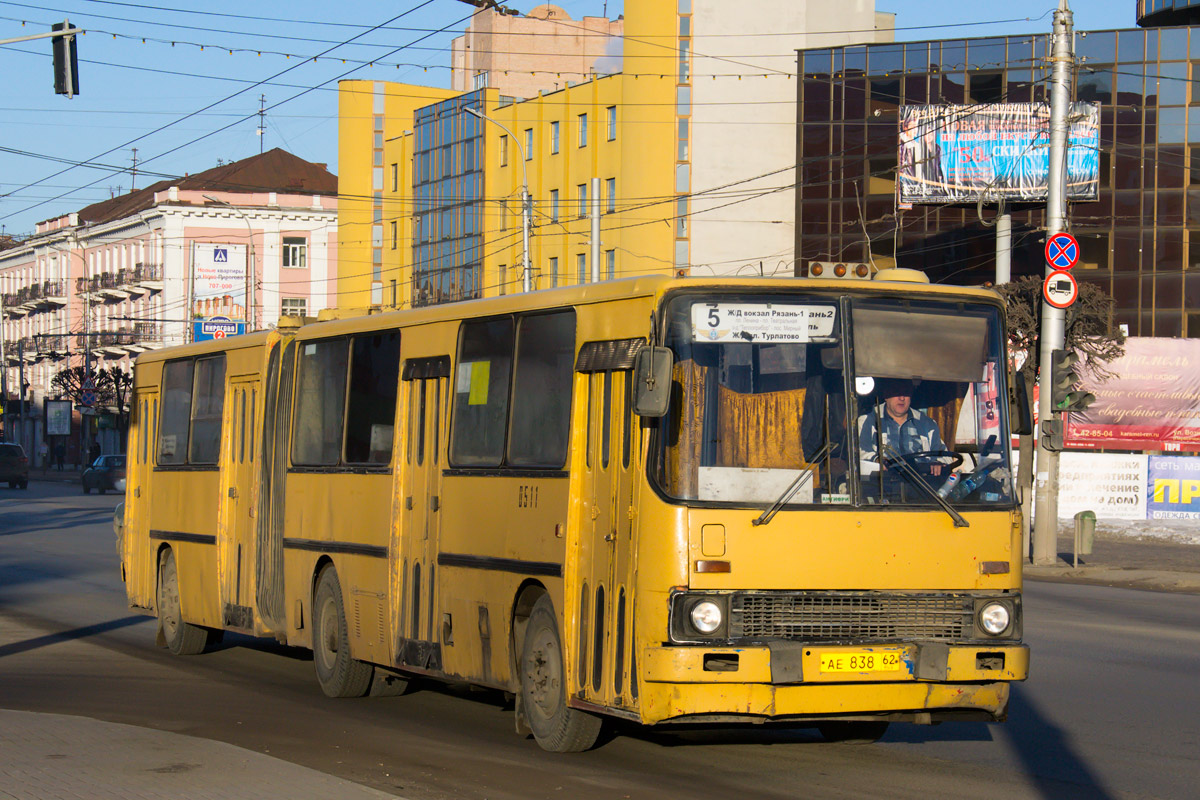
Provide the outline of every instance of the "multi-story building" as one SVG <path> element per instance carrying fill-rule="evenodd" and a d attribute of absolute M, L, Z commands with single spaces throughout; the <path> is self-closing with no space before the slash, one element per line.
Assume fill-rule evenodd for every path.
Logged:
<path fill-rule="evenodd" d="M 935 282 L 981 283 L 994 277 L 995 234 L 982 223 L 976 205 L 898 207 L 895 190 L 898 138 L 898 108 L 902 105 L 1048 101 L 1049 34 L 809 49 L 799 53 L 796 230 L 797 273 L 805 275 L 811 262 L 841 261 L 899 265 L 926 270 Z M 1194 80 L 1200 73 L 1200 28 L 1172 27 L 1077 32 L 1075 98 L 1100 104 L 1100 184 L 1098 202 L 1071 203 L 1069 221 L 1083 251 L 1075 275 L 1104 289 L 1116 300 L 1116 320 L 1133 336 L 1200 337 L 1200 93 Z M 1043 274 L 1044 203 L 1014 207 L 1012 277 Z M 996 210 L 984 208 L 985 220 Z"/>
<path fill-rule="evenodd" d="M 651 272 L 729 274 L 746 270 L 792 274 L 795 142 L 794 46 L 891 39 L 892 15 L 875 13 L 873 0 L 855 0 L 837 5 L 769 0 L 735 4 L 713 0 L 627 0 L 620 71 L 555 88 L 553 80 L 523 101 L 490 85 L 465 94 L 386 82 L 347 81 L 341 84 L 339 170 L 344 199 L 339 214 L 341 265 L 339 303 L 352 306 L 418 304 L 516 291 L 522 287 L 522 187 L 532 196 L 531 283 L 535 289 L 590 280 L 595 267 L 602 279 Z M 591 240 L 592 201 L 599 195 L 600 238 Z"/>
<path fill-rule="evenodd" d="M 278 149 L 182 178 L 166 180 L 38 225 L 35 235 L 0 253 L 0 318 L 4 379 L 10 398 L 17 398 L 21 384 L 27 383 L 24 423 L 6 419 L 6 437 L 22 439 L 31 453 L 43 439 L 43 401 L 57 396 L 53 377 L 67 366 L 129 370 L 138 352 L 192 340 L 198 322 L 215 316 L 244 321 L 250 330 L 274 325 L 281 314 L 313 315 L 321 308 L 335 305 L 337 178 L 326 169 Z M 121 448 L 121 432 L 100 408 L 91 419 L 107 453 Z M 222 265 L 221 283 L 201 280 L 205 254 Z M 71 436 L 72 456 L 79 441 Z"/>
<path fill-rule="evenodd" d="M 452 41 L 452 87 L 458 94 L 494 87 L 501 95 L 524 98 L 536 96 L 539 91 L 559 89 L 612 71 L 619 60 L 624 21 L 595 16 L 574 20 L 557 5 L 543 4 L 520 16 L 488 9 L 474 15 L 463 36 Z"/>

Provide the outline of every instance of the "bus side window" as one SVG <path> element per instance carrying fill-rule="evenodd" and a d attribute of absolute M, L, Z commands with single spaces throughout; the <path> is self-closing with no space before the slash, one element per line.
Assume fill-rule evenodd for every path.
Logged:
<path fill-rule="evenodd" d="M 513 405 L 508 444 L 507 463 L 514 466 L 562 468 L 566 463 L 569 439 L 572 386 L 574 375 L 575 331 L 575 313 L 569 310 L 548 314 L 531 315 L 521 318 L 518 331 L 512 395 L 517 401 Z"/>
<path fill-rule="evenodd" d="M 157 463 L 161 465 L 185 464 L 187 460 L 192 397 L 192 383 L 194 363 L 191 359 L 169 362 L 164 366 L 162 382 L 162 419 L 158 427 L 161 436 L 157 440 Z"/>
<path fill-rule="evenodd" d="M 219 456 L 221 426 L 225 388 L 225 355 L 212 358 L 197 359 L 195 366 L 195 381 L 191 412 L 191 425 L 187 460 L 192 464 L 216 464 Z"/>
<path fill-rule="evenodd" d="M 456 372 L 449 461 L 452 466 L 497 467 L 503 463 L 514 338 L 513 318 L 503 317 L 494 319 L 468 322 L 462 324 Z"/>
<path fill-rule="evenodd" d="M 356 336 L 352 339 L 346 419 L 345 461 L 349 463 L 387 464 L 391 462 L 400 366 L 400 332 L 396 330 Z"/>
<path fill-rule="evenodd" d="M 348 354 L 348 341 L 342 338 L 328 340 L 301 342 L 296 410 L 293 430 L 292 463 L 296 465 L 317 466 L 333 466 L 339 463 L 342 448 L 346 377 Z"/>

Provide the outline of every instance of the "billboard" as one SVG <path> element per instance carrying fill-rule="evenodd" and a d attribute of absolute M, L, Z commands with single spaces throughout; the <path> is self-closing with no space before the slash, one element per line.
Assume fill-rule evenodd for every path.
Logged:
<path fill-rule="evenodd" d="M 1157 520 L 1170 519 L 1200 519 L 1200 458 L 1151 456 L 1148 465 L 1148 518 Z"/>
<path fill-rule="evenodd" d="M 44 407 L 46 417 L 45 424 L 45 436 L 67 436 L 71 434 L 72 416 L 72 402 L 68 400 L 45 400 Z"/>
<path fill-rule="evenodd" d="M 904 106 L 900 109 L 897 189 L 899 202 L 941 204 L 1009 201 L 1030 202 L 1046 200 L 1049 169 L 1049 104 L 1007 103 L 969 106 L 951 105 Z M 1067 199 L 1093 202 L 1098 198 L 1099 154 L 1099 104 L 1083 102 L 1073 104 L 1069 116 L 1068 176 Z"/>
<path fill-rule="evenodd" d="M 1067 448 L 1092 449 L 1158 450 L 1172 452 L 1200 452 L 1200 339 L 1133 337 L 1125 339 L 1125 355 L 1106 366 L 1114 376 L 1100 382 L 1083 369 L 1081 385 L 1096 396 L 1096 402 L 1085 411 L 1068 413 L 1065 434 Z"/>
<path fill-rule="evenodd" d="M 194 242 L 192 257 L 192 299 L 193 339 L 199 341 L 245 332 L 246 308 L 247 250 L 245 245 Z"/>

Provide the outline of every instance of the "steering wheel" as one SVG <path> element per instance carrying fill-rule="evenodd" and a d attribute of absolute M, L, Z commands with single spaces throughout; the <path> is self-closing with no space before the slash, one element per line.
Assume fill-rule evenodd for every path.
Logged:
<path fill-rule="evenodd" d="M 915 468 L 928 469 L 934 465 L 948 466 L 949 470 L 955 469 L 963 463 L 964 459 L 963 455 L 952 451 L 942 450 L 927 450 L 917 452 L 902 454 L 885 458 L 881 462 L 882 466 L 889 469 L 896 467 L 903 462 Z M 948 465 L 944 459 L 951 459 Z"/>

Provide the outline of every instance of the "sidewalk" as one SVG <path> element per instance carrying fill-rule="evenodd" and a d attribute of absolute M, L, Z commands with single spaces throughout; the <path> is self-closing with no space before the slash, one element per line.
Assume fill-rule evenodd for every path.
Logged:
<path fill-rule="evenodd" d="M 73 716 L 0 709 L 0 798 L 27 800 L 130 800 L 176 800 L 184 797 L 211 800 L 246 800 L 286 797 L 290 800 L 400 800 L 393 795 L 233 745 L 173 733 Z"/>
<path fill-rule="evenodd" d="M 1200 545 L 1177 542 L 1160 536 L 1137 535 L 1136 529 L 1123 529 L 1120 534 L 1098 531 L 1092 554 L 1079 556 L 1079 567 L 1073 567 L 1073 535 L 1064 536 L 1060 527 L 1057 562 L 1052 566 L 1024 566 L 1024 574 L 1027 579 L 1079 583 L 1160 591 L 1200 593 Z"/>

